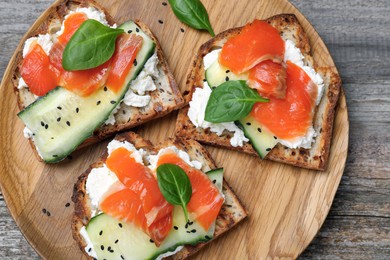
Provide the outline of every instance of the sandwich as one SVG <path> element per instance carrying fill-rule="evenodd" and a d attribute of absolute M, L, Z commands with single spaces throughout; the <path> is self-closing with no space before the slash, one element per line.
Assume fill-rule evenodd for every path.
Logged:
<path fill-rule="evenodd" d="M 328 161 L 335 111 L 341 87 L 341 80 L 334 67 L 317 67 L 311 55 L 311 47 L 307 36 L 295 15 L 291 14 L 280 14 L 264 20 L 255 20 L 242 27 L 234 28 L 224 31 L 202 45 L 193 60 L 188 76 L 186 89 L 183 93 L 187 106 L 180 110 L 176 124 L 176 136 L 183 138 L 192 138 L 203 143 L 239 151 L 262 158 L 310 169 L 325 170 Z"/>
<path fill-rule="evenodd" d="M 13 83 L 20 111 L 18 115 L 25 125 L 24 132 L 39 160 L 49 163 L 60 162 L 75 150 L 100 141 L 119 132 L 139 125 L 156 118 L 161 117 L 183 105 L 183 100 L 165 58 L 159 42 L 147 26 L 140 21 L 128 21 L 120 25 L 115 24 L 113 19 L 105 10 L 92 0 L 84 1 L 63 1 L 54 7 L 44 23 L 26 37 L 23 50 L 18 53 L 13 78 Z"/>
<path fill-rule="evenodd" d="M 128 132 L 119 135 L 108 144 L 105 155 L 80 176 L 75 186 L 72 199 L 75 205 L 75 209 L 72 222 L 72 234 L 85 256 L 98 259 L 161 259 L 169 256 L 173 259 L 183 259 L 195 253 L 202 247 L 237 224 L 246 217 L 247 213 L 232 190 L 223 178 L 223 169 L 217 167 L 207 151 L 197 141 L 180 139 L 169 139 L 162 143 L 155 145 L 132 132 Z M 176 192 L 164 186 L 163 180 L 178 180 L 175 187 L 183 194 L 189 193 L 184 206 L 168 200 Z M 184 176 L 177 175 L 172 179 L 174 169 L 180 171 Z M 188 187 L 183 186 L 188 178 Z"/>

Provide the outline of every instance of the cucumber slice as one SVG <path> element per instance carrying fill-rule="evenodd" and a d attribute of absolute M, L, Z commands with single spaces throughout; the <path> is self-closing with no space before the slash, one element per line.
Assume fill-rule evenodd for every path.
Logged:
<path fill-rule="evenodd" d="M 184 213 L 181 207 L 175 205 L 173 213 L 173 228 L 162 244 L 158 248 L 150 239 L 150 237 L 134 225 L 118 221 L 118 220 L 103 213 L 98 215 L 91 219 L 86 228 L 89 237 L 93 244 L 93 248 L 99 259 L 154 259 L 162 254 L 175 251 L 178 246 L 185 245 L 195 245 L 201 242 L 205 242 L 212 239 L 215 228 L 215 224 L 207 232 L 194 220 L 190 226 L 186 222 Z M 215 183 L 221 192 L 222 187 L 223 173 L 223 169 L 218 169 L 207 172 L 208 177 L 212 180 L 216 180 Z"/>
<path fill-rule="evenodd" d="M 238 121 L 236 121 L 243 130 L 246 137 L 250 140 L 252 145 L 262 159 L 266 157 L 266 156 L 278 142 L 278 138 L 268 131 L 256 120 L 250 115 Z"/>
<path fill-rule="evenodd" d="M 221 65 L 217 59 L 210 67 L 206 70 L 205 75 L 208 85 L 212 88 L 214 88 L 229 80 L 247 80 L 248 78 L 248 73 L 239 74 L 239 75 L 235 74 L 232 72 L 227 68 Z"/>
<path fill-rule="evenodd" d="M 119 26 L 127 32 L 131 31 L 142 36 L 144 40 L 141 48 L 136 57 L 137 65 L 133 66 L 126 77 L 125 83 L 117 94 L 106 88 L 101 88 L 91 95 L 87 97 L 82 97 L 64 88 L 58 87 L 54 89 L 41 98 L 38 99 L 18 114 L 18 115 L 25 124 L 33 133 L 33 140 L 38 152 L 44 161 L 48 163 L 54 163 L 62 160 L 79 146 L 84 140 L 93 135 L 94 130 L 103 124 L 107 119 L 112 111 L 120 102 L 127 91 L 131 80 L 135 79 L 143 67 L 145 63 L 153 53 L 155 48 L 155 44 L 152 39 L 139 29 L 134 22 L 130 21 Z"/>

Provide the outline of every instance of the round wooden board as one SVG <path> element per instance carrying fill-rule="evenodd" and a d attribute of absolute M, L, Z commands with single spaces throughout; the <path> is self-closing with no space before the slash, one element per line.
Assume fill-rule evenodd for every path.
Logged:
<path fill-rule="evenodd" d="M 323 223 L 330 208 L 344 169 L 347 154 L 349 125 L 345 97 L 342 93 L 337 110 L 328 171 L 322 172 L 311 171 L 259 159 L 236 152 L 207 147 L 218 164 L 226 169 L 226 178 L 248 210 L 249 216 L 245 221 L 203 249 L 195 256 L 198 258 L 215 259 L 257 259 L 268 257 L 280 257 L 295 258 L 305 249 L 316 234 Z M 44 259 L 80 259 L 82 255 L 71 235 L 70 223 L 74 205 L 66 206 L 71 200 L 73 185 L 82 172 L 101 155 L 108 141 L 82 150 L 73 155 L 73 160 L 54 165 L 47 165 L 37 161 L 27 141 L 23 136 L 23 125 L 16 115 L 18 111 L 11 81 L 12 59 L 4 76 L 0 92 L 0 120 L 2 128 L 0 135 L 0 159 L 1 167 L 0 178 L 2 191 L 12 216 L 29 242 Z M 178 83 L 183 89 L 189 64 L 197 48 L 210 37 L 207 33 L 196 31 L 180 23 L 174 16 L 169 6 L 163 6 L 161 1 L 151 0 L 105 1 L 100 2 L 119 23 L 129 19 L 140 19 L 148 25 L 159 39 Z M 319 66 L 335 66 L 326 47 L 314 29 L 301 13 L 286 0 L 249 0 L 245 1 L 223 0 L 202 0 L 209 12 L 210 20 L 216 33 L 232 27 L 240 26 L 256 18 L 264 18 L 281 13 L 295 13 L 309 37 L 315 60 Z M 156 142 L 173 136 L 176 112 L 168 116 L 142 126 L 138 131 L 144 137 Z M 50 7 L 30 29 L 34 30 L 43 21 L 50 11 Z M 45 208 L 51 215 L 42 213 Z M 185 28 L 184 34 L 180 29 Z M 18 49 L 23 47 L 20 43 Z"/>

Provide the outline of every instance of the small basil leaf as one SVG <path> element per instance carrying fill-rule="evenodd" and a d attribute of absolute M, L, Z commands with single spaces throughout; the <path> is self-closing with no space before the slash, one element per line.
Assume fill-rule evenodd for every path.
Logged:
<path fill-rule="evenodd" d="M 173 11 L 177 18 L 184 23 L 196 29 L 204 29 L 208 31 L 214 38 L 215 34 L 210 23 L 208 15 L 206 10 L 200 0 L 168 0 Z"/>
<path fill-rule="evenodd" d="M 170 204 L 177 205 L 181 206 L 183 208 L 186 220 L 187 221 L 189 220 L 186 206 L 190 200 L 192 195 L 192 187 L 189 179 L 187 175 L 183 169 L 176 165 L 172 164 L 161 164 L 157 169 L 157 178 L 159 187 L 161 192 L 164 197 Z"/>
<path fill-rule="evenodd" d="M 104 25 L 97 21 L 92 19 L 89 19 L 84 22 L 73 35 L 65 48 L 63 55 L 62 65 L 64 69 L 69 71 L 76 70 L 84 70 L 97 67 L 111 58 L 114 53 L 115 49 L 116 38 L 122 33 L 124 32 L 123 29 L 114 29 Z"/>
<path fill-rule="evenodd" d="M 249 114 L 252 110 L 253 106 L 256 102 L 268 102 L 269 100 L 261 97 L 256 91 L 248 87 L 245 81 L 239 80 L 241 81 L 229 81 L 222 84 L 212 91 L 206 107 L 205 114 L 205 120 L 209 122 L 215 123 L 230 122 L 243 118 Z"/>

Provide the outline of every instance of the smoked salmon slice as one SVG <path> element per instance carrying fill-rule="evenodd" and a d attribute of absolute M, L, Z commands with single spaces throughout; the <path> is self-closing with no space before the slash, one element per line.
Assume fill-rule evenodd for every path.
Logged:
<path fill-rule="evenodd" d="M 136 56 L 143 43 L 143 39 L 141 36 L 132 34 L 122 34 L 117 38 L 115 51 L 111 59 L 111 68 L 110 68 L 106 84 L 106 86 L 115 92 L 118 92 L 124 83 L 127 75 L 130 70 L 133 66 Z"/>
<path fill-rule="evenodd" d="M 40 45 L 36 43 L 33 43 L 29 51 L 24 59 L 20 69 L 20 72 L 23 79 L 29 87 L 30 91 L 34 94 L 38 96 L 43 96 L 49 91 L 53 89 L 57 86 L 58 80 L 58 74 L 55 69 L 51 64 L 49 58 Z"/>
<path fill-rule="evenodd" d="M 158 182 L 149 168 L 137 162 L 133 157 L 131 152 L 124 148 L 120 147 L 112 152 L 110 156 L 106 159 L 106 164 L 109 169 L 115 173 L 119 180 L 124 186 L 128 190 L 137 195 L 146 221 L 146 230 L 142 220 L 132 221 L 139 224 L 142 223 L 140 227 L 144 229 L 154 242 L 158 245 L 165 239 L 172 227 L 172 216 L 173 206 L 166 201 L 161 192 L 158 186 Z M 133 213 L 122 212 L 121 214 L 116 213 L 117 216 L 122 217 L 128 214 L 132 215 Z M 119 197 L 120 201 L 126 201 L 126 197 Z M 129 204 L 133 205 L 132 202 L 126 202 L 125 205 Z M 121 205 L 120 202 L 114 201 L 114 203 Z M 131 210 L 140 210 L 135 207 Z M 105 202 L 109 197 L 103 201 Z"/>
<path fill-rule="evenodd" d="M 286 93 L 286 69 L 284 65 L 285 64 L 275 63 L 269 59 L 258 64 L 253 68 L 249 72 L 249 78 L 248 82 L 250 87 L 256 89 L 262 97 L 267 97 L 284 98 Z"/>
<path fill-rule="evenodd" d="M 291 62 L 287 61 L 287 66 L 286 95 L 284 99 L 280 99 L 271 97 L 269 103 L 256 103 L 251 111 L 251 115 L 259 122 L 277 137 L 282 139 L 291 140 L 305 135 L 312 124 L 312 120 L 314 113 L 316 100 L 318 93 L 318 87 L 311 79 L 303 69 Z"/>
<path fill-rule="evenodd" d="M 255 20 L 253 22 L 248 24 L 242 29 L 241 33 L 236 36 L 229 38 L 222 48 L 219 60 L 220 64 L 230 69 L 233 73 L 240 74 L 249 70 L 261 62 L 267 60 L 271 60 L 277 63 L 281 63 L 283 60 L 285 49 L 285 44 L 279 33 L 279 31 L 265 21 Z"/>
<path fill-rule="evenodd" d="M 62 43 L 64 44 L 68 43 L 70 39 L 76 31 L 81 25 L 84 22 L 88 19 L 87 15 L 83 13 L 77 12 L 78 13 L 74 13 L 70 14 L 64 22 L 64 31 L 58 36 L 57 40 Z"/>
<path fill-rule="evenodd" d="M 193 215 L 195 220 L 207 231 L 215 221 L 221 209 L 224 199 L 216 186 L 211 181 L 206 174 L 199 170 L 193 168 L 180 158 L 177 154 L 173 152 L 167 152 L 161 155 L 158 160 L 157 166 L 168 163 L 177 165 L 184 170 L 189 178 L 192 188 L 192 195 L 187 207 L 188 211 Z"/>

